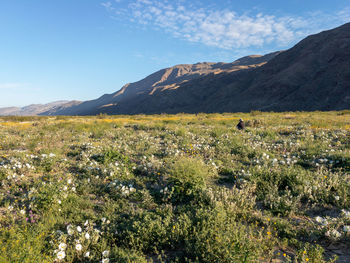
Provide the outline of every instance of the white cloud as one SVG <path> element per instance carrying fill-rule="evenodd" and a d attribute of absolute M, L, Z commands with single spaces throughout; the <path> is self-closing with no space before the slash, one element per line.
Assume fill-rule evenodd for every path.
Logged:
<path fill-rule="evenodd" d="M 316 33 L 326 27 L 338 25 L 344 23 L 350 19 L 350 8 L 341 10 L 336 14 L 327 14 L 320 12 L 315 12 L 304 17 L 287 16 L 279 17 L 261 13 L 253 15 L 239 14 L 232 10 L 214 10 L 207 8 L 200 8 L 188 5 L 183 1 L 135 0 L 128 4 L 127 8 L 119 8 L 118 5 L 109 1 L 102 4 L 111 13 L 117 15 L 121 19 L 127 19 L 132 22 L 141 25 L 155 27 L 173 35 L 174 37 L 211 46 L 227 49 L 257 47 L 262 47 L 267 44 L 273 44 L 283 47 L 302 38 L 311 33 Z"/>
<path fill-rule="evenodd" d="M 108 10 L 112 10 L 111 7 L 112 9 L 112 4 L 109 0 L 108 2 L 104 2 L 100 4 L 103 6 Z"/>
<path fill-rule="evenodd" d="M 350 7 L 348 7 L 338 12 L 337 15 L 339 18 L 340 19 L 344 22 L 342 23 L 350 22 Z"/>

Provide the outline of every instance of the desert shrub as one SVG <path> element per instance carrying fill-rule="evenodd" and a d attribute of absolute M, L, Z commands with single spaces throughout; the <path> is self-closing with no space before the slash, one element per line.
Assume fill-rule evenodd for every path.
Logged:
<path fill-rule="evenodd" d="M 306 243 L 304 247 L 297 252 L 296 259 L 297 262 L 304 263 L 308 262 L 315 263 L 323 263 L 327 262 L 332 263 L 337 262 L 337 256 L 333 256 L 330 260 L 325 260 L 323 255 L 324 251 L 324 250 L 321 246 L 317 245 L 312 245 L 308 243 Z"/>
<path fill-rule="evenodd" d="M 251 116 L 256 116 L 264 114 L 263 113 L 263 112 L 256 110 L 252 110 L 250 113 Z"/>
<path fill-rule="evenodd" d="M 111 261 L 117 263 L 132 263 L 136 262 L 141 263 L 146 263 L 148 262 L 146 258 L 139 252 L 137 250 L 123 249 L 118 247 L 114 247 L 111 251 Z"/>
<path fill-rule="evenodd" d="M 274 139 L 278 136 L 276 132 L 272 130 L 260 130 L 258 133 L 260 137 L 264 139 L 265 140 L 269 140 Z"/>
<path fill-rule="evenodd" d="M 172 217 L 171 213 L 167 214 L 161 213 L 144 212 L 134 217 L 130 222 L 126 222 L 127 229 L 122 233 L 123 238 L 126 240 L 121 243 L 128 247 L 140 250 L 146 253 L 154 253 L 166 248 L 171 248 L 171 237 L 172 221 Z"/>
<path fill-rule="evenodd" d="M 329 171 L 324 169 L 319 169 L 315 177 L 315 174 L 309 173 L 304 177 L 304 182 L 302 188 L 302 197 L 311 203 L 316 203 L 320 205 L 332 204 L 341 207 L 350 207 L 350 187 L 348 183 L 350 179 L 349 175 L 345 173 L 341 172 L 337 173 L 329 173 Z"/>
<path fill-rule="evenodd" d="M 233 137 L 230 141 L 229 143 L 230 149 L 231 147 L 230 153 L 236 155 L 237 155 L 243 158 L 248 157 L 252 158 L 255 156 L 255 152 L 250 146 L 246 144 L 242 138 L 237 137 Z"/>
<path fill-rule="evenodd" d="M 293 196 L 291 192 L 288 188 L 282 191 L 278 190 L 278 186 L 274 185 L 271 184 L 269 188 L 270 188 L 268 192 L 267 191 L 263 199 L 264 206 L 271 210 L 274 214 L 286 216 L 287 215 L 291 212 L 294 212 L 299 204 L 300 198 L 299 196 Z"/>
<path fill-rule="evenodd" d="M 92 158 L 97 161 L 106 165 L 114 162 L 119 161 L 127 164 L 128 162 L 129 164 L 129 158 L 118 151 L 111 149 L 109 149 L 101 154 L 95 155 Z"/>
<path fill-rule="evenodd" d="M 207 166 L 203 163 L 202 159 L 183 157 L 170 164 L 168 171 L 169 175 L 169 181 L 170 185 L 174 188 L 174 195 L 173 197 L 176 202 L 183 202 L 193 200 L 197 196 L 205 189 L 207 181 L 211 173 Z"/>
<path fill-rule="evenodd" d="M 1 246 L 0 261 L 1 263 L 10 262 L 24 262 L 22 263 L 41 262 L 45 263 L 48 262 L 52 262 L 51 255 L 46 251 L 47 244 L 46 239 L 48 235 L 47 231 L 43 231 L 43 229 L 38 229 L 29 225 L 23 226 L 16 225 L 9 228 L 0 228 L 0 248 Z"/>
<path fill-rule="evenodd" d="M 279 214 L 285 215 L 295 210 L 300 200 L 300 194 L 302 191 L 302 184 L 301 173 L 304 172 L 300 169 L 292 169 L 284 168 L 280 169 L 276 168 L 272 168 L 268 170 L 266 169 L 257 169 L 253 170 L 252 176 L 252 180 L 257 184 L 257 198 L 264 202 L 265 206 L 272 210 L 274 213 Z"/>
<path fill-rule="evenodd" d="M 246 127 L 254 127 L 254 128 L 258 127 L 262 127 L 262 126 L 266 125 L 264 121 L 262 120 L 257 119 L 253 119 L 251 120 L 247 120 L 245 123 Z"/>
<path fill-rule="evenodd" d="M 258 237 L 248 228 L 241 224 L 236 222 L 222 209 L 217 208 L 212 210 L 204 209 L 200 209 L 196 211 L 196 215 L 191 229 L 191 233 L 186 237 L 185 244 L 186 262 L 256 262 L 262 252 L 262 244 L 257 243 L 253 240 Z"/>
<path fill-rule="evenodd" d="M 4 180 L 7 176 L 6 171 L 4 170 L 0 170 L 0 181 Z"/>
<path fill-rule="evenodd" d="M 56 183 L 57 184 L 42 185 L 38 185 L 33 189 L 35 189 L 31 195 L 34 202 L 34 207 L 36 207 L 40 212 L 40 210 L 44 210 L 50 207 L 59 193 L 61 189 L 60 184 Z"/>
<path fill-rule="evenodd" d="M 226 211 L 230 213 L 230 217 L 235 218 L 237 215 L 242 216 L 249 216 L 252 212 L 256 206 L 256 198 L 255 194 L 256 190 L 256 186 L 251 184 L 246 185 L 240 189 L 234 186 L 232 189 L 228 188 L 219 187 L 215 188 L 211 188 L 207 190 L 207 194 L 212 202 L 212 208 L 217 206 L 221 207 L 225 207 Z"/>
<path fill-rule="evenodd" d="M 342 115 L 350 115 L 350 110 L 343 110 L 341 111 L 340 111 L 336 114 L 339 115 L 341 116 Z"/>
<path fill-rule="evenodd" d="M 227 132 L 227 131 L 226 127 L 215 127 L 211 132 L 211 136 L 215 138 L 219 138 L 221 136 L 225 133 Z"/>
<path fill-rule="evenodd" d="M 187 131 L 184 127 L 180 127 L 175 130 L 175 134 L 180 137 L 186 136 L 185 135 Z"/>

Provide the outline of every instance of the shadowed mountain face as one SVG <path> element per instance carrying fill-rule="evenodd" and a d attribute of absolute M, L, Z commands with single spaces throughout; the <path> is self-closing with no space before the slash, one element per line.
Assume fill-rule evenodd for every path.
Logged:
<path fill-rule="evenodd" d="M 140 112 L 136 109 L 130 110 L 122 106 L 123 110 L 119 109 L 119 105 L 124 105 L 125 102 L 129 102 L 135 100 L 135 102 L 142 98 L 151 96 L 168 91 L 174 91 L 183 85 L 202 78 L 206 76 L 215 76 L 224 73 L 231 73 L 253 69 L 264 64 L 281 52 L 276 52 L 264 56 L 256 55 L 244 57 L 231 63 L 208 63 L 208 62 L 193 64 L 184 64 L 160 70 L 137 82 L 127 84 L 118 91 L 112 94 L 106 94 L 95 100 L 87 101 L 72 107 L 43 113 L 40 115 L 86 115 L 102 113 L 122 113 L 129 114 Z M 157 111 L 158 109 L 151 109 Z M 147 105 L 151 107 L 152 105 Z"/>
<path fill-rule="evenodd" d="M 350 22 L 338 28 L 307 37 L 292 48 L 286 51 L 269 54 L 265 56 L 250 56 L 242 58 L 232 63 L 200 63 L 192 65 L 181 65 L 161 70 L 140 81 L 126 85 L 120 90 L 113 94 L 107 94 L 95 100 L 84 102 L 75 106 L 43 114 L 66 115 L 92 115 L 100 113 L 117 114 L 159 113 L 198 112 L 232 112 L 258 110 L 268 111 L 323 110 L 331 110 L 350 109 Z"/>
<path fill-rule="evenodd" d="M 11 116 L 9 115 L 25 116 L 38 115 L 44 112 L 53 111 L 57 112 L 56 111 L 60 109 L 64 109 L 66 107 L 71 107 L 80 103 L 81 102 L 75 101 L 57 101 L 52 103 L 44 104 L 32 104 L 27 106 L 21 107 L 12 107 L 0 108 L 0 116 L 6 116 L 4 115 Z"/>

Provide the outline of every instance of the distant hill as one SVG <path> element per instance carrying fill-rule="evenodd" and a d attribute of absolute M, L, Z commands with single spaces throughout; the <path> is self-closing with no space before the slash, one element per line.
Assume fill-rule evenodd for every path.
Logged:
<path fill-rule="evenodd" d="M 51 103 L 45 104 L 32 104 L 27 106 L 21 107 L 10 107 L 0 108 L 0 114 L 1 116 L 8 115 L 27 116 L 34 115 L 38 115 L 44 112 L 57 111 L 65 108 L 66 107 L 71 107 L 80 103 L 79 101 L 56 101 Z"/>

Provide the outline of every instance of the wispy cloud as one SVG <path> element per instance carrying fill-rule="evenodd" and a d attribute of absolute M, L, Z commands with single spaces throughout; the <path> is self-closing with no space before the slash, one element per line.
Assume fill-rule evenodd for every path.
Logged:
<path fill-rule="evenodd" d="M 337 15 L 338 19 L 342 21 L 343 23 L 350 22 L 350 6 L 338 12 Z"/>
<path fill-rule="evenodd" d="M 101 3 L 111 14 L 139 25 L 161 29 L 177 38 L 185 39 L 189 41 L 226 49 L 257 47 L 262 47 L 267 44 L 274 44 L 278 46 L 285 46 L 311 33 L 315 33 L 320 30 L 326 25 L 335 25 L 343 23 L 350 19 L 350 8 L 342 10 L 335 14 L 327 14 L 320 12 L 311 13 L 306 16 L 283 16 L 278 17 L 273 15 L 261 13 L 255 14 L 239 14 L 233 10 L 226 9 L 222 10 L 195 6 L 182 1 L 135 0 L 130 2 L 127 6 L 120 4 L 121 0 L 107 2 Z"/>

